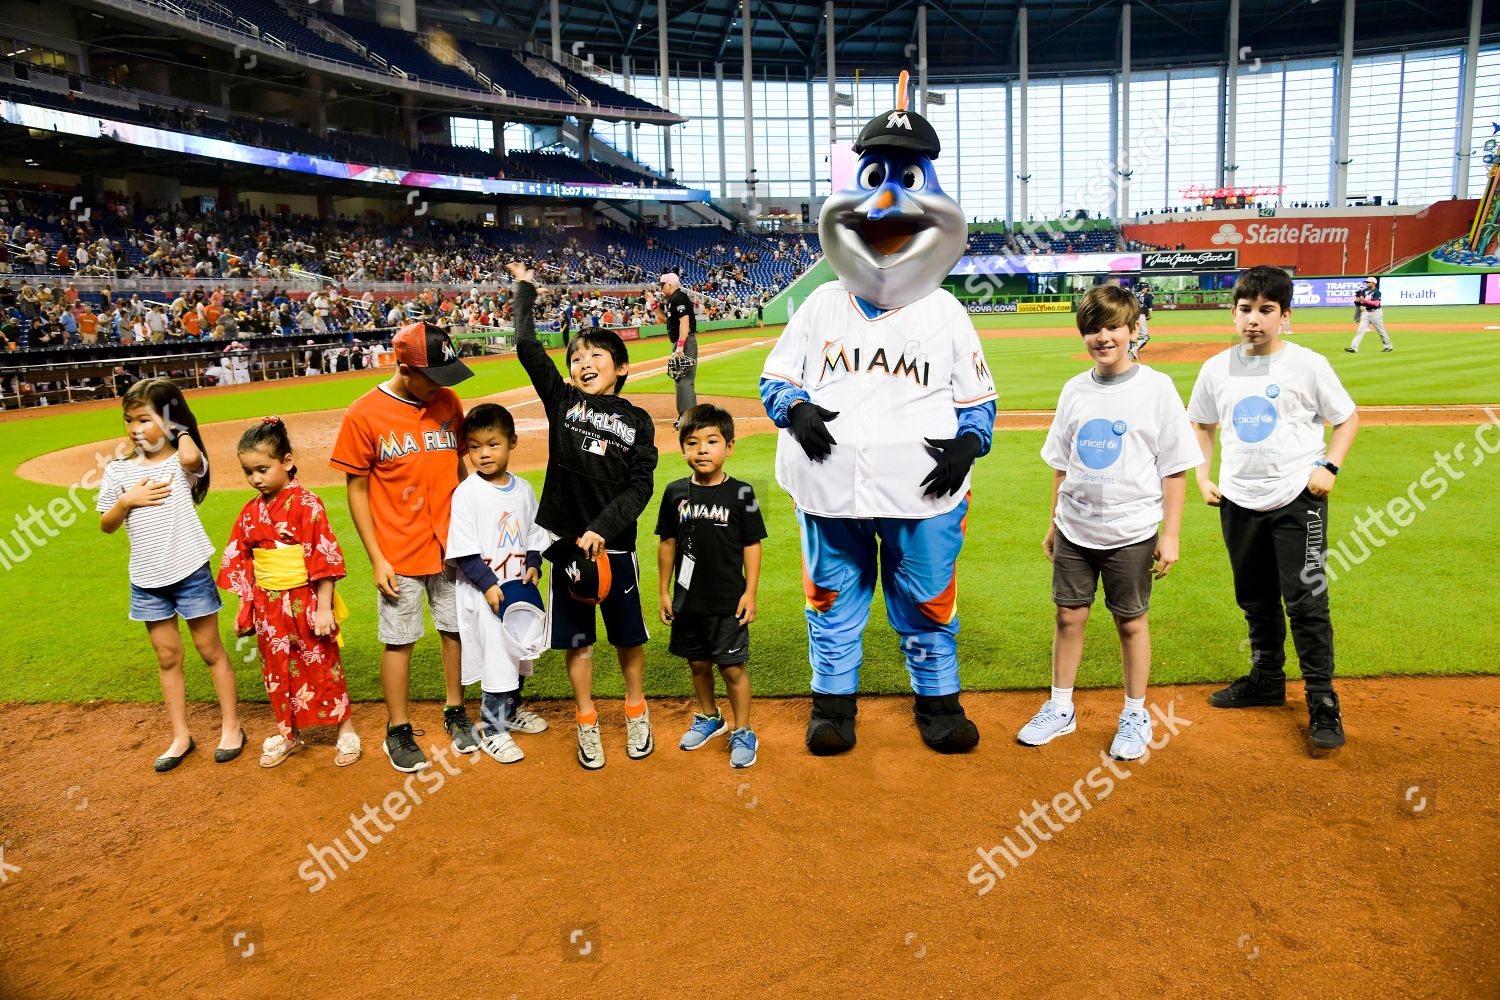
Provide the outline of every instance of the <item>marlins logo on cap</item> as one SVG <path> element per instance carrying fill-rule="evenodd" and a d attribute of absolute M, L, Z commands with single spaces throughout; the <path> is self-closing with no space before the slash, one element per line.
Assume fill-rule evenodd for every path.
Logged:
<path fill-rule="evenodd" d="M 393 338 L 392 345 L 398 362 L 417 369 L 438 385 L 453 386 L 472 376 L 472 371 L 458 357 L 447 334 L 439 328 L 419 321 L 401 328 Z"/>
<path fill-rule="evenodd" d="M 608 596 L 612 580 L 612 574 L 608 554 L 602 551 L 591 560 L 573 540 L 561 539 L 543 553 L 544 557 L 555 566 L 558 574 L 570 597 L 581 602 L 593 605 L 600 604 Z"/>
<path fill-rule="evenodd" d="M 928 158 L 936 158 L 940 151 L 940 141 L 934 128 L 922 115 L 907 109 L 907 73 L 902 71 L 898 88 L 897 108 L 871 118 L 861 130 L 854 146 L 854 152 L 861 155 L 868 150 L 906 150 Z"/>

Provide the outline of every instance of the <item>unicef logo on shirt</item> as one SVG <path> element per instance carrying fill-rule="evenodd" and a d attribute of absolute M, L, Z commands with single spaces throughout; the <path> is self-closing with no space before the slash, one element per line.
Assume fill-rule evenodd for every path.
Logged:
<path fill-rule="evenodd" d="M 1088 468 L 1097 470 L 1109 467 L 1119 459 L 1123 448 L 1123 422 L 1099 418 L 1088 421 L 1080 428 L 1076 441 L 1076 451 L 1081 462 Z"/>
<path fill-rule="evenodd" d="M 1241 441 L 1248 443 L 1260 442 L 1270 436 L 1276 425 L 1278 417 L 1275 406 L 1268 400 L 1260 396 L 1251 396 L 1241 400 L 1233 409 L 1232 418 L 1236 434 Z"/>
<path fill-rule="evenodd" d="M 1269 399 L 1274 399 L 1278 397 L 1280 393 L 1279 385 L 1271 384 L 1266 387 L 1265 394 Z"/>

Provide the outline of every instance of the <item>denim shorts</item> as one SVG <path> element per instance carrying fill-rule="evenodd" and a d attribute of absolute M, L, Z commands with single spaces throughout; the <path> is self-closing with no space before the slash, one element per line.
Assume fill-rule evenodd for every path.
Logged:
<path fill-rule="evenodd" d="M 223 607 L 209 562 L 181 581 L 164 587 L 146 588 L 131 584 L 129 620 L 142 622 L 154 622 L 178 616 L 190 620 L 217 613 Z"/>

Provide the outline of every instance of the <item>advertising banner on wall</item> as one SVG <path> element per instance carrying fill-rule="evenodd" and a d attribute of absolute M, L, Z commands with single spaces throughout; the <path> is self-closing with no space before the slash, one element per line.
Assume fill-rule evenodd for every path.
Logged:
<path fill-rule="evenodd" d="M 1466 305 L 1480 303 L 1482 275 L 1413 275 L 1379 278 L 1379 284 L 1383 305 Z"/>
<path fill-rule="evenodd" d="M 1485 276 L 1483 301 L 1488 304 L 1500 303 L 1500 273 L 1492 273 Z"/>
<path fill-rule="evenodd" d="M 633 185 L 593 184 L 469 177 L 347 162 L 174 131 L 5 100 L 0 102 L 0 121 L 33 129 L 109 140 L 144 147 L 333 178 L 416 188 L 544 198 L 709 202 L 709 191 L 680 188 L 644 188 Z"/>
<path fill-rule="evenodd" d="M 1156 251 L 1142 254 L 1141 271 L 1146 272 L 1195 271 L 1218 271 L 1238 269 L 1238 250 L 1183 250 L 1179 251 Z"/>
<path fill-rule="evenodd" d="M 1141 253 L 1086 253 L 1078 254 L 1010 256 L 1006 255 L 962 256 L 950 274 L 1080 274 L 1129 273 L 1141 270 Z"/>
<path fill-rule="evenodd" d="M 1022 302 L 1018 304 L 1017 312 L 1023 314 L 1048 313 L 1064 313 L 1073 311 L 1072 303 L 1067 301 L 1054 301 L 1050 302 Z"/>
<path fill-rule="evenodd" d="M 1297 210 L 1279 209 L 1274 219 L 1235 212 L 1230 220 L 1204 219 L 1171 222 L 1171 215 L 1157 217 L 1157 221 L 1123 226 L 1124 237 L 1150 246 L 1237 250 L 1239 268 L 1264 264 L 1294 268 L 1307 274 L 1359 276 L 1386 269 L 1395 261 L 1430 251 L 1439 244 L 1469 231 L 1478 203 L 1475 199 L 1438 201 L 1418 212 L 1387 207 L 1371 211 L 1350 210 L 1346 213 L 1314 216 L 1291 214 Z"/>
<path fill-rule="evenodd" d="M 1294 278 L 1293 308 L 1333 306 L 1351 307 L 1357 292 L 1365 286 L 1362 278 Z"/>

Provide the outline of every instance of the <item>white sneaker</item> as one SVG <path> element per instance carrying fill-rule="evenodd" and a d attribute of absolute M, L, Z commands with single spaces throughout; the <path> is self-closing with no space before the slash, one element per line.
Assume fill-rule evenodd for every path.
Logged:
<path fill-rule="evenodd" d="M 1137 760 L 1143 756 L 1152 737 L 1152 722 L 1148 713 L 1139 711 L 1127 710 L 1121 712 L 1117 733 L 1111 745 L 1110 754 L 1114 759 L 1125 761 Z"/>
<path fill-rule="evenodd" d="M 654 750 L 654 741 L 648 709 L 636 718 L 627 717 L 627 755 L 632 759 L 638 760 L 650 755 Z"/>
<path fill-rule="evenodd" d="M 480 742 L 480 748 L 497 762 L 506 764 L 518 762 L 524 758 L 524 753 L 509 734 L 505 732 L 487 734 Z"/>
<path fill-rule="evenodd" d="M 1074 706 L 1060 706 L 1049 699 L 1042 708 L 1019 732 L 1017 736 L 1018 742 L 1030 746 L 1043 746 L 1059 736 L 1074 732 L 1076 728 L 1076 712 Z"/>
<path fill-rule="evenodd" d="M 540 716 L 524 708 L 518 708 L 509 723 L 509 727 L 512 731 L 516 731 L 531 735 L 540 734 L 548 729 L 548 723 Z"/>
<path fill-rule="evenodd" d="M 580 764 L 587 769 L 594 770 L 604 767 L 605 761 L 598 724 L 585 726 L 581 724 L 577 725 L 578 737 L 578 747 L 577 756 Z"/>

